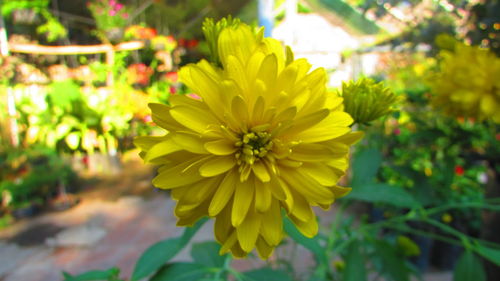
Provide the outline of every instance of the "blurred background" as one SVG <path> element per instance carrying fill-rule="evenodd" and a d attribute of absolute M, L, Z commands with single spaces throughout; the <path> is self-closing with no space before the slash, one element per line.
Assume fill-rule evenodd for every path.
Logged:
<path fill-rule="evenodd" d="M 168 103 L 170 95 L 193 94 L 178 81 L 177 72 L 180 67 L 208 56 L 208 46 L 204 40 L 201 27 L 206 16 L 219 19 L 230 14 L 253 26 L 265 26 L 267 34 L 292 47 L 296 58 L 307 58 L 314 67 L 325 67 L 330 78 L 328 86 L 335 92 L 345 81 L 366 77 L 383 82 L 397 94 L 406 97 L 399 111 L 362 129 L 368 132 L 354 160 L 373 167 L 373 178 L 405 192 L 403 197 L 369 197 L 358 194 L 345 199 L 349 206 L 345 220 L 335 225 L 335 235 L 348 235 L 352 226 L 365 222 L 379 222 L 406 211 L 407 195 L 430 207 L 456 203 L 481 202 L 499 196 L 498 176 L 499 140 L 498 125 L 480 120 L 444 115 L 430 105 L 432 72 L 437 70 L 442 50 L 450 50 L 456 43 L 478 46 L 500 55 L 500 6 L 497 0 L 193 0 L 89 0 L 56 1 L 42 0 L 3 0 L 0 6 L 0 280 L 62 280 L 62 270 L 75 274 L 90 270 L 119 266 L 122 276 L 129 276 L 140 254 L 152 243 L 182 233 L 175 226 L 174 205 L 167 192 L 154 189 L 151 184 L 156 169 L 144 165 L 132 143 L 134 136 L 160 133 L 153 127 L 148 102 Z M 386 241 L 393 252 L 381 252 L 368 240 L 363 243 L 369 280 L 405 280 L 409 274 L 427 280 L 452 280 L 452 273 L 463 248 L 418 234 L 418 229 L 445 238 L 449 235 L 429 225 L 407 225 L 417 231 L 413 236 L 406 231 L 383 231 L 372 238 Z M 469 208 L 446 210 L 433 214 L 442 224 L 469 236 L 498 242 L 498 213 Z M 312 256 L 301 246 L 288 245 L 267 263 L 286 269 L 291 280 L 305 280 L 315 266 Z M 232 265 L 239 270 L 248 270 L 267 264 L 257 259 L 235 260 Z M 348 259 L 358 259 L 342 252 L 340 258 L 331 261 L 341 279 Z M 323 234 L 329 232 L 336 209 L 320 214 Z M 194 241 L 211 240 L 211 225 L 207 223 Z M 187 248 L 174 259 L 190 260 Z M 477 73 L 472 64 L 469 79 Z M 485 263 L 486 271 L 497 266 Z M 364 169 L 361 163 L 352 169 Z"/>

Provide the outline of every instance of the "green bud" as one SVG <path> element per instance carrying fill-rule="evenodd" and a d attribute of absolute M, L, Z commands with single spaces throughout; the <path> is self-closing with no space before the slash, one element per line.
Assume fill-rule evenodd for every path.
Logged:
<path fill-rule="evenodd" d="M 381 82 L 377 83 L 372 79 L 362 78 L 357 81 L 352 81 L 342 84 L 342 96 L 344 99 L 344 110 L 351 115 L 355 122 L 356 123 L 368 125 L 371 122 L 389 114 L 394 111 L 394 107 L 401 99 L 401 97 L 395 94 Z"/>
<path fill-rule="evenodd" d="M 220 34 L 222 30 L 228 27 L 237 27 L 241 21 L 237 18 L 233 19 L 230 15 L 226 18 L 223 18 L 215 23 L 213 18 L 206 18 L 203 23 L 202 30 L 204 34 L 206 40 L 209 47 L 210 55 L 210 60 L 213 64 L 217 65 L 221 65 L 220 59 L 218 53 L 218 39 Z"/>

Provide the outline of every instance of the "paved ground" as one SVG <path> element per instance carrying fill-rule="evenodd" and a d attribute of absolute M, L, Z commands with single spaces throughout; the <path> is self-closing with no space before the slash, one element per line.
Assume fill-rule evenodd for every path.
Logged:
<path fill-rule="evenodd" d="M 153 243 L 165 238 L 179 236 L 183 229 L 175 227 L 175 219 L 172 213 L 174 204 L 166 193 L 154 192 L 149 183 L 152 173 L 135 162 L 125 167 L 126 174 L 119 175 L 119 180 L 112 178 L 93 183 L 97 186 L 80 194 L 81 202 L 69 210 L 44 214 L 28 220 L 21 221 L 10 227 L 0 231 L 0 281 L 53 281 L 62 280 L 61 271 L 77 274 L 88 270 L 105 269 L 117 265 L 122 271 L 121 277 L 129 277 L 140 254 Z M 295 254 L 294 265 L 296 272 L 310 272 L 308 267 L 312 266 L 310 254 L 299 246 Z M 256 260 L 234 260 L 232 265 L 241 271 L 262 266 L 263 262 Z M 192 241 L 205 241 L 213 239 L 212 222 L 207 222 Z M 424 281 L 449 281 L 452 276 L 448 273 L 427 274 Z M 179 261 L 189 260 L 189 249 L 186 249 L 174 258 Z M 291 252 L 283 248 L 279 254 L 283 256 L 291 256 Z M 125 194 L 142 194 L 132 196 Z"/>

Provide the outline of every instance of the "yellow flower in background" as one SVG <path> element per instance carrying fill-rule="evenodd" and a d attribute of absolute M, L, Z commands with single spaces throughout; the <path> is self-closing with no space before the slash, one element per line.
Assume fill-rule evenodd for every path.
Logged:
<path fill-rule="evenodd" d="M 440 63 L 440 70 L 428 80 L 434 94 L 431 102 L 437 108 L 452 116 L 459 117 L 467 117 L 474 118 L 478 120 L 490 119 L 500 124 L 500 59 L 493 53 L 487 50 L 476 47 L 464 45 L 460 43 L 456 43 L 452 51 L 446 50 L 441 52 L 442 60 Z"/>
<path fill-rule="evenodd" d="M 153 184 L 158 188 L 169 189 L 177 204 L 175 210 L 179 226 L 190 226 L 203 216 L 215 217 L 214 236 L 222 246 L 221 253 L 230 252 L 237 257 L 243 257 L 256 248 L 262 258 L 267 258 L 283 238 L 282 207 L 300 231 L 307 237 L 312 237 L 318 233 L 318 225 L 312 206 L 319 206 L 326 210 L 338 198 L 347 194 L 351 188 L 337 186 L 337 182 L 348 168 L 348 148 L 363 136 L 361 132 L 351 132 L 352 118 L 342 110 L 342 98 L 326 91 L 326 71 L 320 68 L 310 72 L 311 66 L 305 59 L 293 60 L 290 52 L 285 52 L 279 41 L 262 37 L 262 30 L 256 35 L 246 24 L 237 24 L 223 29 L 218 35 L 217 48 L 222 68 L 218 68 L 204 60 L 184 67 L 180 71 L 180 79 L 201 99 L 194 99 L 187 96 L 171 96 L 170 105 L 150 104 L 154 122 L 169 132 L 164 136 L 138 137 L 134 142 L 142 151 L 141 155 L 147 162 L 161 165 Z"/>

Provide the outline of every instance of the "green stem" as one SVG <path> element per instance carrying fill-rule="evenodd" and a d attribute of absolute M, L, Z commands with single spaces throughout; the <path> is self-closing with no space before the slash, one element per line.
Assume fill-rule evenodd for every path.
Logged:
<path fill-rule="evenodd" d="M 232 259 L 230 254 L 227 254 L 225 257 L 223 267 L 218 270 L 214 276 L 214 279 L 212 280 L 216 281 L 223 280 L 222 278 L 222 274 L 223 274 L 226 272 L 231 272 L 232 270 L 230 266 Z"/>

